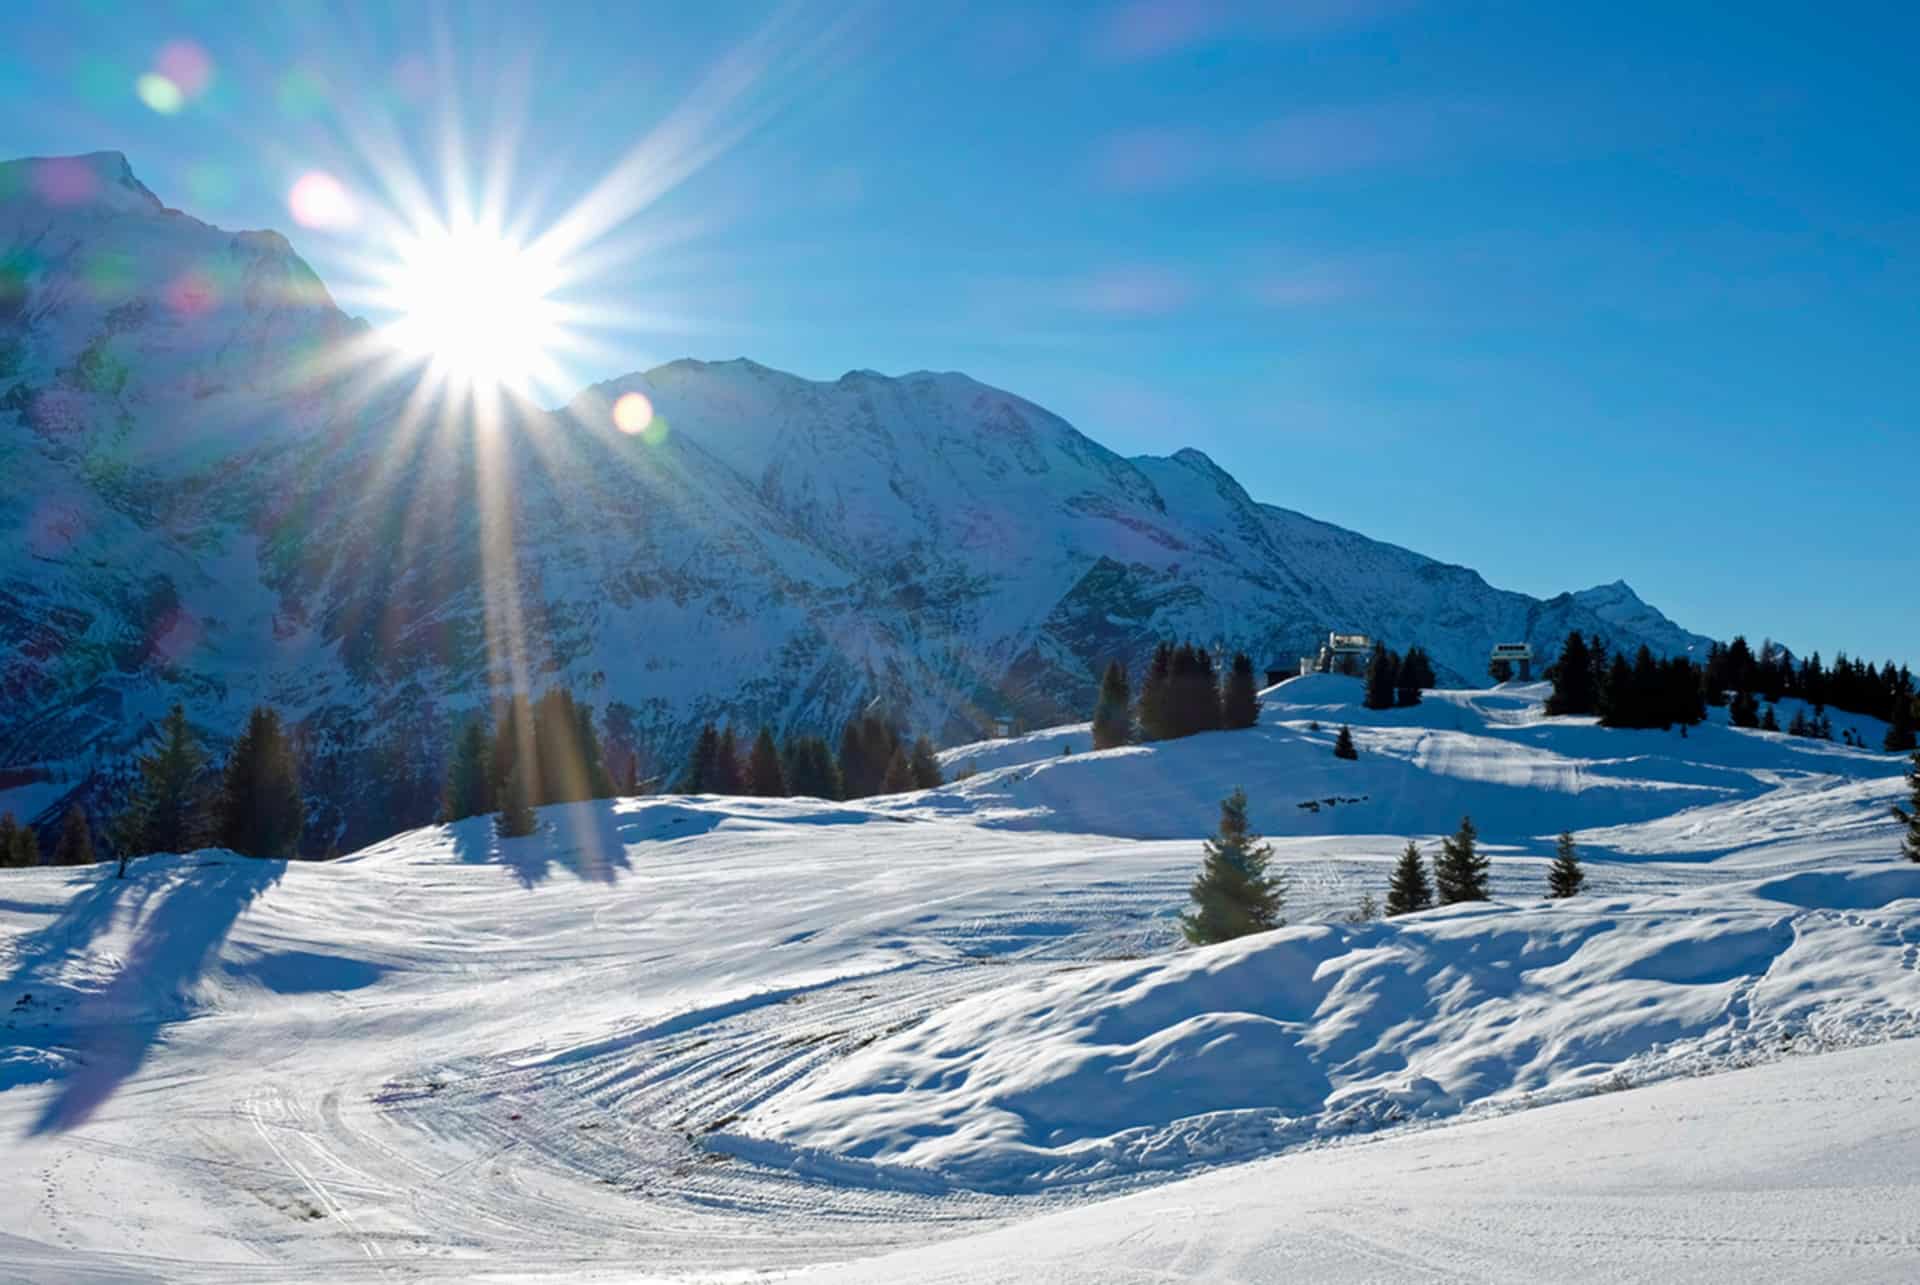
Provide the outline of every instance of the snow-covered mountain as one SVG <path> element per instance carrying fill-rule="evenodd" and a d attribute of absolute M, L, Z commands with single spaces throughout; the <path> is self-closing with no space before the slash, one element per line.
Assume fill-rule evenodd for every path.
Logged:
<path fill-rule="evenodd" d="M 318 278 L 274 232 L 228 233 L 161 205 L 116 152 L 0 165 L 0 461 L 10 482 L 0 503 L 0 780 L 23 788 L 20 811 L 47 809 L 76 781 L 109 777 L 148 723 L 175 699 L 217 740 L 257 701 L 275 701 L 298 723 L 315 791 L 344 799 L 372 778 L 432 777 L 453 721 L 512 683 L 567 682 L 599 708 L 613 736 L 672 759 L 701 719 L 827 730 L 875 696 L 946 743 L 972 738 L 1003 716 L 1044 725 L 1081 714 L 1107 657 L 1138 663 L 1158 638 L 1188 637 L 1286 667 L 1334 627 L 1427 646 L 1448 679 L 1477 680 L 1490 643 L 1526 639 L 1547 650 L 1571 627 L 1667 654 L 1706 645 L 1617 584 L 1543 601 L 1492 587 L 1478 574 L 1255 500 L 1200 451 L 1124 459 L 1033 403 L 957 374 L 852 374 L 814 383 L 748 362 L 678 362 L 595 386 L 556 412 L 510 405 L 497 432 L 478 432 L 464 413 L 419 412 L 409 381 L 370 379 L 364 327 L 335 308 Z M 609 408 L 626 391 L 644 392 L 657 412 L 655 429 L 632 438 L 614 429 Z"/>

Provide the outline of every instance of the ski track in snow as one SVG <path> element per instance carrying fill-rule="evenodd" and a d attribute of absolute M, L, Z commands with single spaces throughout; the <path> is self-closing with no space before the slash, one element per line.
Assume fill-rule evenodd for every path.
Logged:
<path fill-rule="evenodd" d="M 1204 825 L 1155 839 L 1171 809 L 1202 815 L 1253 766 L 1320 798 L 1331 729 L 1350 720 L 1364 756 L 1341 793 L 1394 792 L 1391 829 L 1359 802 L 1307 812 L 1270 787 L 1268 828 L 1290 881 L 1293 922 L 1336 918 L 1384 880 L 1404 838 L 1450 829 L 1463 791 L 1481 790 L 1497 896 L 1533 900 L 1561 816 L 1577 811 L 1591 856 L 1589 902 L 1658 911 L 1666 895 L 1759 880 L 1884 858 L 1893 846 L 1884 806 L 1901 788 L 1895 759 L 1705 726 L 1686 741 L 1532 719 L 1526 690 L 1438 695 L 1419 710 L 1372 714 L 1343 704 L 1340 681 L 1308 680 L 1269 693 L 1262 729 L 1153 748 L 1059 757 L 1066 729 L 944 791 L 857 804 L 664 797 L 543 809 L 544 835 L 498 843 L 484 818 L 397 837 L 335 864 L 283 867 L 220 856 L 148 859 L 120 886 L 97 870 L 28 872 L 0 881 L 0 1129 L 17 1159 L 0 1177 L 0 1278 L 215 1280 L 731 1278 L 841 1264 L 1013 1223 L 1328 1136 L 1181 1124 L 1193 1152 L 1164 1172 L 1116 1171 L 1004 1195 L 948 1172 L 785 1146 L 767 1125 L 832 1078 L 974 1006 L 1072 990 L 1114 968 L 1148 968 L 1171 948 Z M 1806 911 L 1782 905 L 1780 920 L 1915 975 L 1920 931 L 1892 908 L 1822 906 L 1833 884 L 1810 884 Z M 1726 987 L 1723 1040 L 1622 1058 L 1621 1082 L 1715 1070 L 1793 1051 L 1738 1039 L 1766 971 Z M 1404 1242 L 1342 1225 L 1339 1251 L 1389 1277 L 1423 1270 Z M 1088 833 L 1085 807 L 1052 807 L 1060 781 L 1099 782 L 1114 833 Z M 1467 1111 L 1481 1116 L 1593 1090 L 1572 1084 Z M 1891 1026 L 1808 1035 L 1806 1049 L 1900 1034 Z M 1446 1116 L 1413 1127 L 1444 1155 Z M 1159 793 L 1130 788 L 1158 760 Z M 1869 976 L 1855 990 L 1897 993 Z"/>

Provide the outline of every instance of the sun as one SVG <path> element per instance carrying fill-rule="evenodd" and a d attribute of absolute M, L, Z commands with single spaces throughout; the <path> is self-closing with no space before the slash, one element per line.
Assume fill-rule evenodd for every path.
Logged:
<path fill-rule="evenodd" d="M 386 295 L 389 308 L 398 316 L 387 333 L 397 347 L 430 365 L 451 382 L 475 388 L 502 387 L 525 392 L 549 366 L 563 338 L 558 307 L 551 297 L 560 276 L 552 264 L 503 236 L 480 228 L 436 229 L 409 238 L 396 248 Z"/>

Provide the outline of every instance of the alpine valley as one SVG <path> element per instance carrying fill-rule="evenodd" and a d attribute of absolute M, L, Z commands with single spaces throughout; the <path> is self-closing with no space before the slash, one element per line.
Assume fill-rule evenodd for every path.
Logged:
<path fill-rule="evenodd" d="M 1287 669 L 1335 628 L 1427 648 L 1445 685 L 1480 682 L 1490 644 L 1526 640 L 1546 657 L 1571 628 L 1667 656 L 1707 647 L 1619 583 L 1542 600 L 1492 587 L 1480 575 L 1257 500 L 1199 450 L 1126 459 L 1035 404 L 957 373 L 849 374 L 819 383 L 745 361 L 678 361 L 589 388 L 555 410 L 509 401 L 492 427 L 425 409 L 418 375 L 368 357 L 371 328 L 338 310 L 321 281 L 278 233 L 222 231 L 161 203 L 117 152 L 0 165 L 0 640 L 0 791 L 20 816 L 49 824 L 74 796 L 110 808 L 123 786 L 131 752 L 175 701 L 215 746 L 235 734 L 251 705 L 273 703 L 292 723 L 314 812 L 307 845 L 348 849 L 377 836 L 368 794 L 407 780 L 434 788 L 457 722 L 507 692 L 566 684 L 596 709 L 609 741 L 674 764 L 702 722 L 826 731 L 875 700 L 943 745 L 976 740 L 1002 719 L 1036 727 L 1083 719 L 1110 657 L 1138 670 L 1159 639 L 1189 639 Z M 656 412 L 645 433 L 616 429 L 612 404 L 637 390 Z"/>

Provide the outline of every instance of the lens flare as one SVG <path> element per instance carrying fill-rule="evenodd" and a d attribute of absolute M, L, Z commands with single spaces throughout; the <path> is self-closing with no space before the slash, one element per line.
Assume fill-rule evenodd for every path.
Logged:
<path fill-rule="evenodd" d="M 357 207 L 351 195 L 342 183 L 330 174 L 316 170 L 303 174 L 293 185 L 288 194 L 288 207 L 295 220 L 303 226 L 318 229 L 335 229 L 350 226 L 357 221 Z"/>
<path fill-rule="evenodd" d="M 177 84 L 162 74 L 149 72 L 138 77 L 135 86 L 136 94 L 147 107 L 162 115 L 174 115 L 185 105 L 185 95 Z"/>
<path fill-rule="evenodd" d="M 419 235 L 402 249 L 389 298 L 402 316 L 390 333 L 400 347 L 432 362 L 446 374 L 469 385 L 526 389 L 560 340 L 557 310 L 549 298 L 558 274 L 546 261 L 498 234 L 477 227 Z"/>
<path fill-rule="evenodd" d="M 629 435 L 637 435 L 646 431 L 654 417 L 652 405 L 644 395 L 636 391 L 626 393 L 617 399 L 612 412 L 615 425 L 620 431 Z"/>
<path fill-rule="evenodd" d="M 159 51 L 154 64 L 154 70 L 173 84 L 187 98 L 196 98 L 209 87 L 213 73 L 213 60 L 205 49 L 193 41 L 181 39 L 169 42 Z"/>

